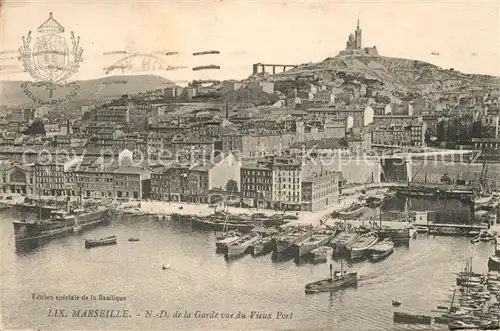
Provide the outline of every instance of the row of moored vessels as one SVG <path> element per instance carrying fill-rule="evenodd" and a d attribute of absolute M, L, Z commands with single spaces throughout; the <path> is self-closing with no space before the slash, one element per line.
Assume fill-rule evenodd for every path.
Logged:
<path fill-rule="evenodd" d="M 448 325 L 450 330 L 459 330 L 472 329 L 487 330 L 500 329 L 499 317 L 500 315 L 500 275 L 497 273 L 490 273 L 486 275 L 472 272 L 472 259 L 466 263 L 464 270 L 458 273 L 456 279 L 456 286 L 449 306 L 438 306 L 438 309 L 444 310 L 442 317 L 448 320 Z"/>
<path fill-rule="evenodd" d="M 292 253 L 296 258 L 309 257 L 314 262 L 325 262 L 330 257 L 336 257 L 343 255 L 353 262 L 359 261 L 367 257 L 375 261 L 383 259 L 393 252 L 394 244 L 390 236 L 381 237 L 375 232 L 357 229 L 353 230 L 345 225 L 337 224 L 333 226 L 321 225 L 316 227 L 308 226 L 293 226 L 274 228 L 256 228 L 245 234 L 235 231 L 227 231 L 217 236 L 216 245 L 217 252 L 225 254 L 229 257 L 237 257 L 251 251 L 255 256 L 267 254 L 272 251 L 278 254 Z"/>

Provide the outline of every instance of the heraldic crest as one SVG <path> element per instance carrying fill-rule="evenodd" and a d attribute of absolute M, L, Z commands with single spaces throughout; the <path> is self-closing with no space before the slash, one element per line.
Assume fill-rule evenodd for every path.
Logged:
<path fill-rule="evenodd" d="M 24 71 L 29 73 L 37 81 L 35 86 L 45 86 L 52 98 L 52 91 L 59 85 L 68 85 L 67 81 L 72 75 L 78 71 L 82 57 L 83 50 L 80 46 L 80 37 L 75 38 L 74 32 L 71 32 L 71 50 L 64 37 L 59 35 L 65 32 L 65 28 L 54 19 L 51 12 L 49 18 L 42 24 L 38 27 L 37 31 L 43 35 L 37 37 L 35 44 L 31 44 L 32 39 L 30 30 L 26 37 L 22 37 L 23 44 L 19 49 L 20 55 L 19 59 L 24 67 Z"/>

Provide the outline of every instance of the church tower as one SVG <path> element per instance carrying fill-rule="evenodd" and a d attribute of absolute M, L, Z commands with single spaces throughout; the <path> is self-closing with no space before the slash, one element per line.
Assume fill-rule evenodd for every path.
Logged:
<path fill-rule="evenodd" d="M 360 29 L 359 22 L 359 18 L 357 21 L 357 28 L 355 32 L 355 49 L 361 49 L 362 47 L 362 30 Z"/>

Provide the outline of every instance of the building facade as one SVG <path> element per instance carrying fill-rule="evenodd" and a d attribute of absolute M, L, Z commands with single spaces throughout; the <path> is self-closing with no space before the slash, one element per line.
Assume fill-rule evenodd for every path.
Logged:
<path fill-rule="evenodd" d="M 322 173 L 317 173 L 302 180 L 302 210 L 310 211 L 314 212 L 315 211 L 324 209 L 331 205 L 339 202 L 339 191 L 342 175 L 338 172 L 324 172 Z"/>

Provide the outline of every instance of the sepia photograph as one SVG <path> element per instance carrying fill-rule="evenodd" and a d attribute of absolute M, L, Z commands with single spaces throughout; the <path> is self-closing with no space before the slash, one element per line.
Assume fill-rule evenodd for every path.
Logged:
<path fill-rule="evenodd" d="M 68 1 L 0 0 L 0 330 L 66 331 L 75 330 L 273 330 L 363 331 L 430 330 L 500 330 L 500 111 L 500 1 L 330 1 L 146 0 Z"/>

